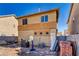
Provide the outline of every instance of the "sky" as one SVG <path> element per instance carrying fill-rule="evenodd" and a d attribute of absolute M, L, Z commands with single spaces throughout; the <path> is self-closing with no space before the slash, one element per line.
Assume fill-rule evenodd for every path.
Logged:
<path fill-rule="evenodd" d="M 0 4 L 0 16 L 3 15 L 15 14 L 17 17 L 20 16 L 22 16 L 35 13 L 39 12 L 39 8 L 40 8 L 40 12 L 49 10 L 57 8 L 59 8 L 59 12 L 58 25 L 58 32 L 61 32 L 68 28 L 67 24 L 66 23 L 68 19 L 69 14 L 71 6 L 71 4 L 69 3 L 4 3 Z"/>

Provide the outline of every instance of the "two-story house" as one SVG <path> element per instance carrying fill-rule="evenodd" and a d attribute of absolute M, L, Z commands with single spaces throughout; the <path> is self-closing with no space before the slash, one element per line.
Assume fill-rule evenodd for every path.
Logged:
<path fill-rule="evenodd" d="M 17 18 L 18 20 L 19 28 L 18 26 L 19 30 L 18 28 L 19 32 L 19 40 L 24 39 L 25 40 L 29 40 L 29 36 L 33 36 L 34 38 L 34 44 L 37 45 L 40 43 L 44 43 L 48 46 L 50 46 L 51 39 L 50 38 L 50 34 L 53 33 L 56 35 L 57 31 L 58 15 L 58 9 L 54 9 L 52 10 L 46 11 L 33 14 L 24 16 L 21 16 Z"/>

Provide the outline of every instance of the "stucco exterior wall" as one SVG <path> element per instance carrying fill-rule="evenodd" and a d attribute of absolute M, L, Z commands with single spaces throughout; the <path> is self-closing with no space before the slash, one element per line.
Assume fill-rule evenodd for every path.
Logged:
<path fill-rule="evenodd" d="M 70 18 L 68 23 L 69 33 L 72 34 L 78 34 L 79 32 L 79 11 L 78 13 L 79 9 L 79 3 L 74 3 L 72 9 Z"/>
<path fill-rule="evenodd" d="M 4 41 L 3 40 L 7 42 L 18 42 L 18 21 L 15 16 L 11 15 L 3 15 L 5 16 L 0 16 L 0 41 Z"/>
<path fill-rule="evenodd" d="M 29 37 L 32 36 L 34 37 L 34 44 L 37 45 L 40 43 L 44 43 L 48 46 L 50 46 L 51 39 L 50 38 L 50 34 L 52 33 L 56 33 L 56 29 L 47 29 L 39 30 L 41 29 L 37 30 L 30 30 L 26 31 L 28 30 L 24 31 L 19 31 L 19 40 L 21 40 L 22 39 L 27 41 L 28 39 L 29 41 Z M 49 32 L 49 34 L 46 34 L 46 32 Z M 37 35 L 34 34 L 36 31 Z M 39 33 L 42 32 L 42 35 Z"/>
<path fill-rule="evenodd" d="M 17 19 L 13 16 L 3 16 L 5 17 L 0 17 L 0 36 L 18 36 L 18 23 Z"/>
<path fill-rule="evenodd" d="M 19 31 L 29 30 L 33 30 L 42 29 L 53 29 L 51 28 L 56 29 L 57 29 L 57 23 L 55 22 L 48 22 L 44 23 L 40 22 L 42 23 L 29 24 L 24 25 L 20 25 L 18 28 Z"/>

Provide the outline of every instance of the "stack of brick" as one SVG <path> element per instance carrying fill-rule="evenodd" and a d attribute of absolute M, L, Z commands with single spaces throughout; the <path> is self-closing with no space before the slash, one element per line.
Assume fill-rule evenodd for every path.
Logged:
<path fill-rule="evenodd" d="M 60 56 L 72 56 L 72 49 L 71 42 L 65 41 L 61 41 L 59 42 L 60 50 Z"/>

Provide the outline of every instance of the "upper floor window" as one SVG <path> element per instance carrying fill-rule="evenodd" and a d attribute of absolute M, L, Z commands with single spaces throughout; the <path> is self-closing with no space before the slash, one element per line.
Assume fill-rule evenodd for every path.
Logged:
<path fill-rule="evenodd" d="M 48 15 L 46 15 L 45 18 L 45 22 L 48 22 Z"/>
<path fill-rule="evenodd" d="M 44 22 L 44 16 L 41 16 L 41 22 Z"/>
<path fill-rule="evenodd" d="M 41 16 L 41 22 L 48 22 L 48 15 L 44 15 L 46 16 Z"/>
<path fill-rule="evenodd" d="M 22 24 L 23 22 L 23 25 L 27 24 L 27 19 L 23 19 Z"/>

